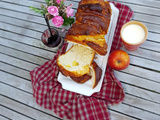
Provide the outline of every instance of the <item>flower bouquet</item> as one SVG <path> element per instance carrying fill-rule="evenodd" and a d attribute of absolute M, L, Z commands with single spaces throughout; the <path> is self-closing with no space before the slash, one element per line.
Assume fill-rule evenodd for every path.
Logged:
<path fill-rule="evenodd" d="M 41 14 L 42 15 L 49 20 L 52 20 L 52 24 L 53 23 L 55 27 L 66 26 L 70 25 L 74 23 L 73 13 L 74 10 L 72 9 L 73 5 L 73 4 L 68 5 L 70 6 L 65 6 L 64 3 L 65 0 L 45 0 L 47 4 L 46 6 L 42 4 L 40 10 L 39 8 L 31 7 L 30 8 L 37 13 Z"/>
<path fill-rule="evenodd" d="M 48 29 L 43 32 L 41 39 L 43 43 L 49 47 L 56 47 L 60 48 L 62 46 L 63 42 L 62 38 L 57 30 L 53 28 L 50 28 L 49 20 L 51 20 L 55 27 L 66 26 L 70 25 L 74 23 L 73 12 L 74 10 L 72 9 L 73 5 L 73 4 L 68 5 L 70 6 L 65 6 L 64 3 L 65 0 L 45 0 L 47 4 L 48 5 L 41 5 L 40 10 L 39 8 L 31 7 L 30 8 L 37 13 L 38 13 L 44 16 L 46 22 L 48 27 Z"/>

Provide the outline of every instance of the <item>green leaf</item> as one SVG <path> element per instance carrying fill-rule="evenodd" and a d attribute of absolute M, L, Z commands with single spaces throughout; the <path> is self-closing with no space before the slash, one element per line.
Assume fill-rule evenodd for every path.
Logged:
<path fill-rule="evenodd" d="M 63 5 L 64 7 L 64 0 L 62 0 L 60 3 L 60 5 Z"/>
<path fill-rule="evenodd" d="M 74 21 L 74 18 L 69 17 L 69 23 L 70 25 L 74 23 L 75 19 Z"/>
<path fill-rule="evenodd" d="M 69 17 L 69 18 L 65 16 L 63 16 L 64 21 L 63 25 L 66 26 L 73 24 L 75 20 L 74 19 L 74 18 Z"/>
<path fill-rule="evenodd" d="M 45 14 L 48 12 L 46 6 L 45 8 L 42 4 L 41 6 L 42 11 L 43 10 Z"/>
<path fill-rule="evenodd" d="M 69 23 L 69 18 L 67 17 L 63 17 L 64 21 L 63 25 L 66 26 L 67 26 L 71 23 Z"/>
<path fill-rule="evenodd" d="M 35 12 L 40 14 L 43 15 L 44 15 L 48 12 L 46 8 L 42 8 L 41 6 L 41 9 L 33 7 L 30 6 L 29 8 Z"/>
<path fill-rule="evenodd" d="M 47 4 L 47 6 L 51 6 L 51 5 L 50 1 L 52 0 L 45 0 Z"/>
<path fill-rule="evenodd" d="M 63 0 L 60 2 L 59 9 L 63 9 L 64 8 L 64 4 Z"/>
<path fill-rule="evenodd" d="M 29 8 L 35 12 L 41 14 L 41 15 L 45 14 L 45 11 L 37 8 L 33 7 L 30 6 Z"/>
<path fill-rule="evenodd" d="M 48 5 L 50 1 L 51 0 L 45 0 Z"/>

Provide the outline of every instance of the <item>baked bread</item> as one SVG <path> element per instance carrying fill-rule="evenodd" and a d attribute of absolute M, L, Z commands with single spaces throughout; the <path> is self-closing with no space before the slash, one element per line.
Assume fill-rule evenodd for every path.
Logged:
<path fill-rule="evenodd" d="M 85 74 L 85 75 L 78 77 L 70 76 L 71 79 L 78 83 L 84 84 L 82 83 L 84 83 L 93 77 L 89 74 Z"/>
<path fill-rule="evenodd" d="M 94 89 L 97 85 L 101 78 L 102 72 L 102 70 L 97 64 L 94 60 L 95 53 L 97 53 L 101 55 L 106 55 L 107 53 L 107 46 L 108 48 L 106 41 L 104 37 L 107 34 L 110 22 L 112 11 L 109 3 L 104 1 L 105 0 L 81 0 L 79 3 L 76 15 L 76 21 L 68 31 L 65 36 L 65 40 L 71 42 L 76 43 L 76 45 L 73 45 L 66 53 L 59 56 L 57 60 L 57 64 L 61 73 L 65 76 L 67 77 L 68 76 L 73 80 L 78 83 L 83 83 L 89 80 L 93 81 L 92 82 L 92 88 Z"/>
<path fill-rule="evenodd" d="M 96 87 L 100 80 L 102 75 L 102 69 L 98 66 L 96 62 L 93 61 L 90 68 L 90 74 L 89 75 L 93 77 L 91 77 L 92 85 L 92 89 L 94 89 Z"/>
<path fill-rule="evenodd" d="M 92 89 L 94 89 L 98 84 L 101 78 L 102 73 L 102 69 L 99 67 L 95 61 L 93 61 L 90 67 L 90 72 L 89 73 L 79 77 L 75 77 L 71 76 L 71 79 L 78 83 L 84 83 L 89 80 L 93 81 L 92 82 Z"/>
<path fill-rule="evenodd" d="M 76 15 L 76 20 L 75 22 L 66 34 L 65 39 L 67 41 L 68 41 L 88 46 L 94 50 L 97 53 L 101 55 L 105 55 L 107 52 L 107 44 L 104 37 L 107 34 L 110 22 L 111 14 L 111 8 L 108 2 L 106 2 L 103 0 L 81 0 L 79 3 Z"/>
<path fill-rule="evenodd" d="M 57 58 L 57 64 L 59 68 L 59 69 L 63 75 L 73 77 L 80 77 L 84 75 L 89 73 L 90 71 L 90 67 L 95 55 L 95 52 L 89 48 L 83 46 L 78 44 L 75 45 L 74 45 L 64 54 L 63 54 Z"/>
<path fill-rule="evenodd" d="M 97 85 L 100 80 L 102 74 L 102 70 L 101 69 L 94 60 L 95 52 L 89 48 L 86 47 L 78 44 L 74 45 L 68 50 L 68 51 L 57 58 L 57 64 L 59 68 L 59 70 L 63 75 L 67 77 L 68 76 L 73 80 L 78 83 L 80 83 L 82 84 L 89 80 L 93 81 L 92 82 L 92 88 L 94 89 Z"/>

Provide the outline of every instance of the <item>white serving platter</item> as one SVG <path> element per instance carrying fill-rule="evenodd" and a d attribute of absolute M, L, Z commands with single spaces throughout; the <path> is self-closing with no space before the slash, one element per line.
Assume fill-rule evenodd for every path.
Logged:
<path fill-rule="evenodd" d="M 89 80 L 86 82 L 82 84 L 78 83 L 77 83 L 70 78 L 71 77 L 66 77 L 60 73 L 59 73 L 58 77 L 58 81 L 62 84 L 62 88 L 66 90 L 81 94 L 83 95 L 90 96 L 94 93 L 97 92 L 99 92 L 101 88 L 103 80 L 105 73 L 107 63 L 112 43 L 115 30 L 116 26 L 119 13 L 119 10 L 111 3 L 110 3 L 112 11 L 111 21 L 109 26 L 109 30 L 107 34 L 105 36 L 106 41 L 108 45 L 108 47 L 107 52 L 108 52 L 105 56 L 101 56 L 97 54 L 96 53 L 96 57 L 95 61 L 102 70 L 102 75 L 100 80 L 97 86 L 93 89 L 92 90 L 92 85 L 91 80 Z M 68 50 L 73 44 L 74 43 L 69 43 L 67 49 Z"/>

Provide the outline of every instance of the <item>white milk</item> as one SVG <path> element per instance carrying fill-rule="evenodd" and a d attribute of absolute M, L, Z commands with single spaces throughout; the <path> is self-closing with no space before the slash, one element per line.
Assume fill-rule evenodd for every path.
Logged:
<path fill-rule="evenodd" d="M 143 41 L 143 40 L 145 36 L 145 31 L 144 30 L 141 26 L 134 24 L 130 25 L 129 25 L 124 28 L 122 32 L 122 34 L 124 41 L 128 42 L 126 43 L 134 44 L 141 43 L 139 42 Z"/>

